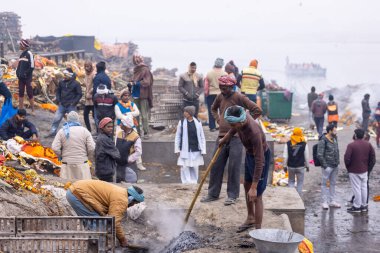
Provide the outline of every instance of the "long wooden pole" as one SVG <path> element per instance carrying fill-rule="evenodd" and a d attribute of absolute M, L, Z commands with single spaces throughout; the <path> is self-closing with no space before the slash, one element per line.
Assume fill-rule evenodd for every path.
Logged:
<path fill-rule="evenodd" d="M 220 153 L 223 147 L 224 146 L 219 146 L 214 155 L 210 163 L 209 164 L 207 169 L 198 187 L 197 191 L 194 196 L 185 218 L 185 226 L 187 223 L 189 218 L 195 203 L 199 195 L 203 185 L 214 164 L 219 156 Z"/>

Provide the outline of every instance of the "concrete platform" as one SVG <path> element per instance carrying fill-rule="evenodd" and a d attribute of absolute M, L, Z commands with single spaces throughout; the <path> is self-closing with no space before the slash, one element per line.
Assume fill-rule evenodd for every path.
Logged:
<path fill-rule="evenodd" d="M 156 132 L 149 140 L 143 140 L 142 143 L 143 153 L 142 158 L 144 163 L 157 163 L 172 166 L 177 164 L 178 155 L 174 153 L 174 145 L 175 133 Z M 207 154 L 204 157 L 205 165 L 208 165 L 212 158 L 215 149 L 216 141 L 218 137 L 218 131 L 212 132 L 209 131 L 208 127 L 204 127 L 204 131 L 206 140 L 206 150 Z M 274 150 L 274 140 L 268 133 L 266 136 L 269 145 L 272 151 Z M 242 168 L 244 165 L 245 151 L 242 153 L 243 159 Z M 273 161 L 272 166 L 273 168 Z"/>
<path fill-rule="evenodd" d="M 276 214 L 281 214 L 283 213 L 288 215 L 291 226 L 293 231 L 299 233 L 303 235 L 305 234 L 305 208 L 304 203 L 295 188 L 283 187 L 268 187 L 264 195 L 264 206 L 265 210 L 271 211 Z"/>

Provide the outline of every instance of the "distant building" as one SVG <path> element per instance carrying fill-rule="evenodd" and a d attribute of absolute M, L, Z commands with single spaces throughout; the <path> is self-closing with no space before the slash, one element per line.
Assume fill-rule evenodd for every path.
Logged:
<path fill-rule="evenodd" d="M 16 13 L 10 12 L 0 12 L 0 42 L 4 42 L 4 48 L 5 52 L 7 52 L 11 51 L 16 52 L 18 49 L 18 41 L 20 41 L 22 37 L 22 33 L 20 21 L 20 15 L 19 17 Z"/>

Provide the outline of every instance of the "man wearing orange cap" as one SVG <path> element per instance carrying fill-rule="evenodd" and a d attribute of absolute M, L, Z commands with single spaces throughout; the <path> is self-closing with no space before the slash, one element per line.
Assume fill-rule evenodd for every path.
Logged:
<path fill-rule="evenodd" d="M 261 90 L 265 88 L 265 84 L 261 74 L 257 69 L 258 63 L 259 62 L 255 59 L 250 62 L 250 63 L 249 67 L 243 69 L 242 71 L 241 80 L 238 80 L 238 83 L 240 83 L 241 91 L 244 94 L 252 101 L 256 103 L 256 97 L 257 91 Z"/>
<path fill-rule="evenodd" d="M 301 196 L 304 179 L 304 172 L 306 167 L 307 171 L 309 169 L 308 162 L 308 146 L 302 131 L 303 130 L 297 127 L 293 129 L 293 133 L 290 138 L 290 139 L 284 147 L 284 163 L 288 168 L 289 178 L 289 182 L 288 187 L 295 187 L 295 178 L 297 181 L 297 191 Z"/>
<path fill-rule="evenodd" d="M 113 127 L 113 121 L 110 117 L 105 117 L 99 122 L 99 126 L 100 132 L 97 138 L 96 146 L 95 151 L 95 175 L 101 180 L 108 182 L 114 182 L 114 176 L 116 168 L 116 160 L 120 159 L 120 155 L 119 151 L 116 147 L 112 139 Z"/>

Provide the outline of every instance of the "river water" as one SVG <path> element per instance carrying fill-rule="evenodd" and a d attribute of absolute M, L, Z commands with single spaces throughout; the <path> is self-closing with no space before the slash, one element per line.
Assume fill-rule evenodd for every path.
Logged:
<path fill-rule="evenodd" d="M 161 67 L 172 68 L 178 68 L 180 73 L 186 71 L 188 65 L 192 60 L 198 64 L 198 72 L 205 74 L 212 67 L 214 62 L 217 57 L 221 57 L 226 61 L 233 59 L 240 69 L 248 65 L 251 59 L 257 58 L 259 62 L 259 70 L 262 72 L 264 79 L 271 80 L 273 79 L 283 86 L 289 88 L 294 91 L 305 93 L 309 91 L 311 86 L 314 85 L 322 90 L 328 89 L 334 87 L 343 87 L 349 84 L 367 84 L 380 83 L 380 43 L 346 43 L 342 42 L 336 43 L 329 42 L 321 43 L 281 42 L 276 41 L 258 42 L 247 40 L 207 41 L 180 41 L 182 40 L 170 41 L 163 40 L 155 41 L 150 40 L 148 41 L 135 41 L 139 46 L 141 54 L 152 57 L 153 61 L 153 68 Z M 285 60 L 288 56 L 291 62 L 295 63 L 312 62 L 320 64 L 322 67 L 327 68 L 327 73 L 326 78 L 314 79 L 290 79 L 285 76 Z"/>

